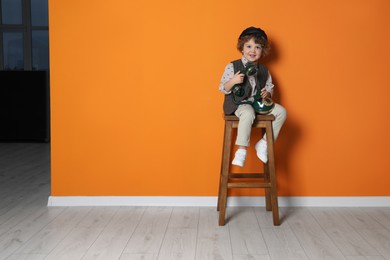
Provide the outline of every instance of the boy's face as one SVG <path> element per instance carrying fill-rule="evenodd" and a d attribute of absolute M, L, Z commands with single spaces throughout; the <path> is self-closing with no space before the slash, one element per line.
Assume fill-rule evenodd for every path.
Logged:
<path fill-rule="evenodd" d="M 253 38 L 250 39 L 250 40 L 245 43 L 243 47 L 243 51 L 242 51 L 245 58 L 250 62 L 255 62 L 260 59 L 262 51 L 261 45 L 256 43 L 255 42 Z"/>

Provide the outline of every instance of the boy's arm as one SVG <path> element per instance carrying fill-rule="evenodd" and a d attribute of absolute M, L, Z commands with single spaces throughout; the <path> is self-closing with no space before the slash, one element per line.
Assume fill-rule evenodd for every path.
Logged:
<path fill-rule="evenodd" d="M 266 91 L 270 93 L 271 97 L 273 96 L 274 90 L 274 85 L 272 81 L 272 78 L 270 73 L 268 73 L 268 76 L 265 86 Z"/>
<path fill-rule="evenodd" d="M 225 67 L 225 69 L 220 82 L 219 89 L 222 93 L 226 94 L 230 94 L 232 92 L 230 91 L 234 84 L 228 88 L 230 86 L 226 86 L 225 84 L 232 79 L 234 75 L 234 70 L 233 65 L 234 64 L 230 63 Z"/>

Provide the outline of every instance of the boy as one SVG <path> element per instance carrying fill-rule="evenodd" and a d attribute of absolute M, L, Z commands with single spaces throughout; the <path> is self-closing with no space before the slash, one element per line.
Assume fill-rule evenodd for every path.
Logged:
<path fill-rule="evenodd" d="M 242 54 L 241 59 L 233 61 L 226 66 L 221 81 L 219 88 L 221 92 L 225 94 L 224 104 L 223 106 L 225 115 L 234 114 L 239 118 L 238 129 L 236 143 L 238 147 L 233 160 L 231 164 L 243 167 L 246 159 L 246 150 L 249 145 L 252 126 L 256 115 L 252 105 L 246 103 L 253 101 L 255 94 L 259 92 L 262 98 L 272 97 L 274 87 L 271 76 L 266 67 L 259 63 L 260 58 L 265 57 L 269 51 L 269 45 L 267 35 L 261 28 L 249 27 L 242 32 L 238 39 L 237 48 Z M 273 126 L 274 140 L 276 140 L 279 134 L 281 128 L 286 119 L 287 115 L 285 108 L 280 105 L 275 103 L 275 108 L 269 113 L 275 116 Z M 267 143 L 264 135 L 261 140 L 256 143 L 255 147 L 257 155 L 262 162 L 268 162 Z M 240 97 L 240 100 L 247 104 L 238 104 L 232 100 L 232 87 L 239 83 L 244 90 L 244 96 Z M 251 76 L 247 76 L 241 73 L 248 64 L 255 64 L 258 70 L 256 74 Z"/>

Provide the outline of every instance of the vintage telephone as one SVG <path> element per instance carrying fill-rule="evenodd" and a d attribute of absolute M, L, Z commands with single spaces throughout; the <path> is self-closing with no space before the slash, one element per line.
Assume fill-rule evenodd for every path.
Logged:
<path fill-rule="evenodd" d="M 236 101 L 235 96 L 240 97 L 244 96 L 245 92 L 244 87 L 243 89 L 241 85 L 237 84 L 232 87 L 232 95 L 231 95 L 233 103 L 238 104 L 236 105 L 245 104 L 251 104 L 256 112 L 256 113 L 263 114 L 267 114 L 271 112 L 275 105 L 274 104 L 273 100 L 270 98 L 262 98 L 260 95 L 260 91 L 254 96 L 254 100 L 252 101 L 247 100 L 241 101 Z M 243 69 L 242 74 L 244 74 L 248 76 L 252 76 L 256 74 L 258 70 L 256 64 L 250 63 L 248 63 L 244 70 Z"/>
<path fill-rule="evenodd" d="M 258 70 L 256 64 L 250 63 L 248 63 L 244 70 L 239 74 L 244 74 L 248 76 L 252 76 L 256 74 Z M 235 96 L 242 97 L 245 93 L 244 89 L 239 84 L 235 84 L 232 88 L 232 92 Z M 233 101 L 235 101 L 234 99 Z"/>

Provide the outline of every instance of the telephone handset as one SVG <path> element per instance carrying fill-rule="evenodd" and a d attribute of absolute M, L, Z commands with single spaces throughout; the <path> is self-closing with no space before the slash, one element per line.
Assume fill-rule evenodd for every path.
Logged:
<path fill-rule="evenodd" d="M 236 105 L 245 104 L 251 104 L 256 112 L 256 113 L 263 114 L 267 114 L 271 112 L 275 105 L 274 104 L 273 100 L 270 98 L 262 98 L 260 95 L 260 91 L 258 91 L 254 97 L 253 101 L 248 100 L 240 101 L 236 101 L 235 96 L 240 97 L 244 96 L 245 92 L 244 87 L 243 89 L 241 85 L 237 84 L 232 87 L 232 100 Z M 248 63 L 244 70 L 243 69 L 242 74 L 244 74 L 248 76 L 252 76 L 256 74 L 258 71 L 256 64 L 250 63 Z"/>
<path fill-rule="evenodd" d="M 244 70 L 239 74 L 244 74 L 248 76 L 252 76 L 256 74 L 258 70 L 256 64 L 248 63 Z M 242 97 L 245 93 L 245 92 L 241 85 L 237 84 L 235 84 L 232 88 L 232 90 L 233 94 L 239 97 Z"/>

